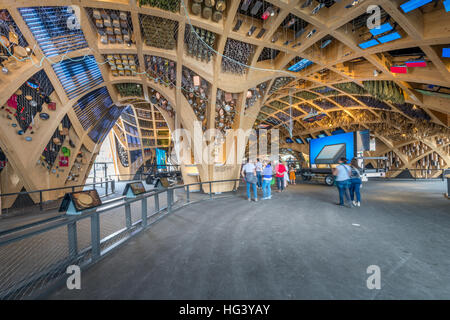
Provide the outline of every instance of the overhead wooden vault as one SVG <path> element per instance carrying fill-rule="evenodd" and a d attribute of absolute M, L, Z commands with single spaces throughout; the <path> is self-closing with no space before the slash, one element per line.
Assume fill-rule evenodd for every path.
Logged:
<path fill-rule="evenodd" d="M 53 89 L 49 98 L 56 103 L 56 110 L 49 110 L 46 103 L 41 111 L 51 116 L 48 120 L 34 119 L 39 127 L 32 136 L 28 130 L 18 136 L 14 118 L 8 119 L 5 113 L 0 117 L 0 148 L 9 161 L 1 174 L 2 193 L 83 183 L 103 140 L 125 106 L 150 102 L 156 91 L 173 106 L 173 114 L 164 116 L 172 131 L 178 128 L 193 130 L 194 122 L 200 120 L 205 129 L 240 128 L 245 130 L 265 124 L 272 128 L 285 128 L 293 117 L 293 134 L 302 139 L 322 131 L 329 132 L 338 127 L 345 130 L 369 127 L 383 145 L 375 155 L 394 152 L 401 161 L 400 168 L 412 168 L 428 154 L 437 154 L 445 167 L 449 165 L 450 86 L 450 59 L 442 57 L 442 49 L 450 46 L 450 19 L 441 2 L 433 3 L 405 14 L 400 7 L 404 0 L 367 0 L 352 7 L 353 0 L 322 1 L 326 5 L 313 15 L 319 2 L 313 1 L 306 7 L 303 0 L 263 0 L 261 8 L 252 13 L 254 0 L 246 10 L 243 1 L 227 1 L 221 17 L 195 14 L 193 0 L 163 2 L 176 4 L 169 8 L 149 7 L 148 1 L 124 0 L 97 1 L 89 0 L 8 1 L 0 0 L 0 7 L 7 10 L 15 26 L 34 53 L 28 60 L 9 66 L 9 73 L 0 75 L 0 105 L 4 105 L 30 79 L 40 71 L 44 72 Z M 382 8 L 383 22 L 389 21 L 402 38 L 364 49 L 359 45 L 368 39 L 369 31 L 363 22 L 368 5 L 377 5 Z M 66 115 L 70 123 L 69 134 L 74 146 L 70 147 L 68 139 L 60 145 L 71 149 L 67 169 L 43 166 L 41 156 L 60 128 L 60 124 Z M 197 165 L 202 181 L 238 177 L 239 166 L 223 166 L 216 164 Z M 389 67 L 405 63 L 401 51 L 417 47 L 427 64 L 426 68 L 408 68 L 407 74 L 393 74 Z M 208 94 L 203 100 L 205 107 L 199 108 L 185 91 L 187 74 L 198 77 Z M 386 81 L 390 88 L 400 88 L 404 101 L 375 100 L 378 95 L 366 81 Z M 95 112 L 80 106 L 80 99 L 89 99 L 101 90 L 109 102 Z M 138 97 L 121 97 L 117 84 L 140 84 L 142 91 Z M 60 33 L 52 29 L 72 14 L 78 15 L 81 29 L 66 28 Z M 163 59 L 175 72 L 161 78 L 154 72 L 154 57 Z M 327 114 L 324 119 L 312 124 L 302 121 L 312 111 Z M 192 24 L 205 43 L 196 45 L 206 52 L 192 49 Z M 414 145 L 418 139 L 427 146 L 423 154 L 417 155 L 404 146 Z M 287 70 L 303 59 L 309 61 L 307 66 L 298 72 Z M 80 165 L 77 181 L 67 180 L 75 163 Z M 232 114 L 225 113 L 225 122 L 221 121 L 221 110 L 232 103 Z M 274 12 L 265 19 L 261 17 L 270 6 Z M 37 14 L 44 25 L 30 23 Z M 124 60 L 135 68 L 120 69 Z M 231 189 L 231 184 L 218 187 L 215 191 Z M 71 4 L 75 7 L 73 13 L 63 14 Z M 122 62 L 114 65 L 108 63 L 111 57 Z M 248 91 L 259 97 L 249 101 Z M 206 142 L 201 139 L 193 142 L 206 147 Z M 81 163 L 77 157 L 80 150 L 84 154 Z M 13 202 L 12 198 L 2 201 L 7 206 Z M 105 24 L 105 15 L 113 19 Z M 41 35 L 51 33 L 50 40 Z M 105 30 L 109 22 L 113 30 Z"/>

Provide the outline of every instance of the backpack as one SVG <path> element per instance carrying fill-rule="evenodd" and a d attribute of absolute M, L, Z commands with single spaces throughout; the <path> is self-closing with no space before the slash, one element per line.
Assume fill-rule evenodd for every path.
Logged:
<path fill-rule="evenodd" d="M 361 176 L 359 170 L 353 167 L 351 167 L 351 173 L 350 177 L 353 179 L 357 179 L 362 177 Z"/>

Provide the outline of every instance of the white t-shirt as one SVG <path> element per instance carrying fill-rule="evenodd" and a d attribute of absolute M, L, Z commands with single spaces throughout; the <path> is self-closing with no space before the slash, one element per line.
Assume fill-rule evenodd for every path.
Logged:
<path fill-rule="evenodd" d="M 243 171 L 246 173 L 253 173 L 255 169 L 255 165 L 252 163 L 246 163 L 243 167 Z"/>
<path fill-rule="evenodd" d="M 350 179 L 351 170 L 350 166 L 349 166 L 345 164 L 341 164 L 336 167 L 337 173 L 336 177 L 336 181 L 344 181 Z"/>
<path fill-rule="evenodd" d="M 263 166 L 261 162 L 257 162 L 256 165 L 256 171 L 261 171 L 262 173 L 263 169 Z"/>

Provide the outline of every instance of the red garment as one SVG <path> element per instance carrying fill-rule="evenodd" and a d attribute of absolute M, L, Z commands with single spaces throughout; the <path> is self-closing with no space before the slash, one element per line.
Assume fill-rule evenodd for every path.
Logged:
<path fill-rule="evenodd" d="M 287 171 L 285 166 L 282 164 L 278 164 L 275 169 L 276 173 L 276 177 L 284 177 L 284 172 L 286 172 Z"/>

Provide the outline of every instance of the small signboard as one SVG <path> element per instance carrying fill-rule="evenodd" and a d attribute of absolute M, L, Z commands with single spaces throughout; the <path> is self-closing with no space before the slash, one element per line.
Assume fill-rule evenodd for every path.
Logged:
<path fill-rule="evenodd" d="M 170 187 L 170 184 L 167 178 L 163 177 L 159 178 L 158 178 L 155 183 L 155 188 L 162 189 L 164 188 L 165 189 Z"/>
<path fill-rule="evenodd" d="M 142 182 L 131 182 L 133 183 L 128 183 L 125 188 L 123 194 L 125 196 L 128 198 L 133 198 L 146 192 L 145 188 Z"/>
<path fill-rule="evenodd" d="M 60 206 L 59 212 L 65 212 L 69 215 L 80 215 L 83 211 L 97 207 L 103 205 L 96 189 L 93 190 L 81 191 L 78 192 L 66 193 Z"/>

